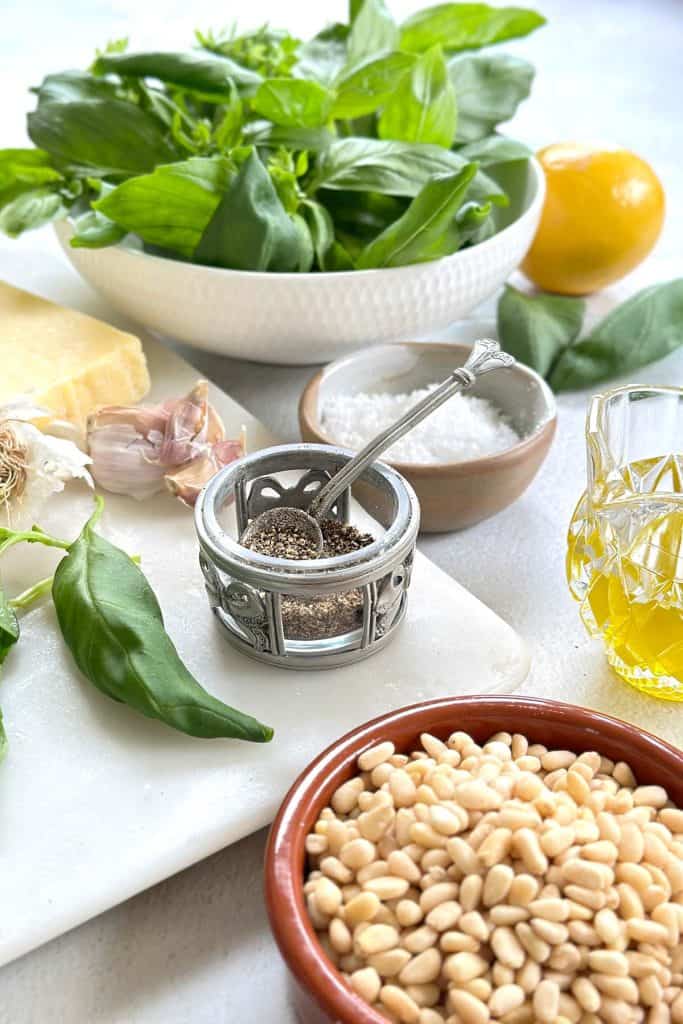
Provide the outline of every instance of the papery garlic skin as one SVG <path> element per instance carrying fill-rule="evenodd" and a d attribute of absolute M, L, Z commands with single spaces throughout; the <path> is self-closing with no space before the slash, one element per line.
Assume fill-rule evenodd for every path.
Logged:
<path fill-rule="evenodd" d="M 219 415 L 208 401 L 208 383 L 201 379 L 186 396 L 169 400 L 157 406 L 125 407 L 105 407 L 89 417 L 87 427 L 87 445 L 93 460 L 93 474 L 98 484 L 107 490 L 141 499 L 149 497 L 165 486 L 185 504 L 192 505 L 203 486 L 222 466 L 244 454 L 244 440 L 225 440 L 225 430 Z"/>
<path fill-rule="evenodd" d="M 138 500 L 143 500 L 162 490 L 165 469 L 159 465 L 158 458 L 168 420 L 168 414 L 162 406 L 154 407 L 106 407 L 89 416 L 87 426 L 87 440 L 92 462 L 93 477 L 99 486 L 113 493 L 129 495 Z"/>
<path fill-rule="evenodd" d="M 16 530 L 25 528 L 35 522 L 46 502 L 51 496 L 64 490 L 65 483 L 72 479 L 81 479 L 93 487 L 92 478 L 87 468 L 91 460 L 71 441 L 44 434 L 29 422 L 6 419 L 1 424 L 0 445 L 3 437 L 6 447 L 12 439 L 22 454 L 21 473 L 14 486 L 8 486 L 1 492 L 0 509 L 0 525 Z"/>

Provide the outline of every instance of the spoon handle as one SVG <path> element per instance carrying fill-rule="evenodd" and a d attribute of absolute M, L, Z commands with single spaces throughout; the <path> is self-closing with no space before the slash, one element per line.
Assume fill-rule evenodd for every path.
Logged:
<path fill-rule="evenodd" d="M 350 460 L 318 493 L 307 511 L 316 519 L 324 518 L 341 493 L 354 482 L 379 455 L 456 393 L 470 389 L 479 376 L 494 369 L 511 366 L 515 362 L 514 357 L 502 351 L 497 341 L 481 338 L 473 344 L 472 350 L 464 366 L 454 370 L 447 379 L 411 408 L 398 420 L 378 435 Z"/>

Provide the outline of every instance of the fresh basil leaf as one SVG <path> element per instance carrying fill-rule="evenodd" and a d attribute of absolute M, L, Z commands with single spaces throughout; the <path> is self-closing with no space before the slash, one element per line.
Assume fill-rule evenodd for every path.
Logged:
<path fill-rule="evenodd" d="M 390 196 L 416 196 L 422 187 L 433 177 L 454 174 L 468 163 L 455 152 L 431 144 L 398 142 L 357 137 L 334 140 L 321 154 L 309 187 L 312 191 L 317 188 L 380 192 Z M 505 201 L 505 197 L 495 182 L 479 172 L 470 187 L 470 198 L 482 201 Z"/>
<path fill-rule="evenodd" d="M 322 204 L 310 199 L 305 199 L 301 206 L 301 212 L 308 226 L 318 266 L 321 270 L 326 270 L 327 254 L 335 243 L 334 224 L 329 212 Z"/>
<path fill-rule="evenodd" d="M 341 190 L 330 190 L 325 193 L 325 206 L 329 212 L 336 228 L 354 235 L 364 244 L 372 240 L 403 214 L 408 206 L 408 200 L 373 192 L 357 192 Z"/>
<path fill-rule="evenodd" d="M 410 52 L 421 52 L 439 43 L 448 51 L 456 51 L 479 48 L 526 35 L 545 24 L 546 19 L 533 10 L 513 7 L 492 7 L 484 3 L 445 3 L 418 11 L 401 25 L 400 44 L 401 48 Z"/>
<path fill-rule="evenodd" d="M 196 262 L 233 269 L 256 271 L 295 271 L 301 263 L 302 235 L 300 229 L 287 214 L 278 196 L 270 176 L 256 153 L 252 153 L 242 166 L 222 198 L 204 231 L 194 253 Z"/>
<path fill-rule="evenodd" d="M 217 108 L 212 135 L 214 144 L 221 150 L 228 150 L 237 145 L 241 138 L 244 119 L 244 106 L 235 88 L 233 86 L 233 94 L 224 107 Z"/>
<path fill-rule="evenodd" d="M 347 62 L 350 67 L 375 55 L 397 49 L 399 34 L 398 27 L 386 7 L 384 0 L 365 0 L 353 18 L 347 45 Z"/>
<path fill-rule="evenodd" d="M 355 265 L 352 256 L 341 242 L 336 238 L 333 244 L 326 256 L 325 265 L 323 269 L 327 272 L 343 272 L 355 270 Z"/>
<path fill-rule="evenodd" d="M 392 139 L 413 142 L 434 143 L 449 148 L 454 142 L 457 119 L 455 90 L 450 80 L 441 47 L 437 45 L 428 50 L 415 61 L 409 73 L 405 74 L 384 107 L 379 120 L 378 131 L 380 139 Z"/>
<path fill-rule="evenodd" d="M 0 209 L 0 229 L 10 237 L 17 237 L 27 230 L 37 228 L 56 219 L 60 219 L 66 215 L 67 208 L 60 193 L 45 187 L 25 191 L 10 201 L 5 203 Z"/>
<path fill-rule="evenodd" d="M 326 87 L 317 82 L 293 78 L 269 79 L 261 84 L 252 100 L 253 109 L 262 116 L 279 125 L 286 127 L 315 128 L 324 125 L 329 118 L 334 96 Z"/>
<path fill-rule="evenodd" d="M 641 291 L 609 313 L 587 336 L 564 350 L 551 373 L 549 381 L 554 390 L 559 391 L 583 388 L 618 375 L 626 374 L 667 355 L 683 344 L 683 277 L 666 283 L 651 286 Z"/>
<path fill-rule="evenodd" d="M 225 157 L 195 157 L 185 161 L 158 167 L 152 174 L 139 176 L 124 182 L 101 199 L 93 203 L 93 207 L 125 230 L 136 234 L 146 243 L 177 252 L 186 257 L 191 257 L 224 192 L 235 174 L 234 164 Z"/>
<path fill-rule="evenodd" d="M 329 86 L 337 77 L 346 63 L 347 56 L 346 46 L 349 30 L 347 25 L 335 23 L 322 31 L 299 48 L 297 62 L 292 70 L 293 76 L 308 79 L 314 79 Z"/>
<path fill-rule="evenodd" d="M 18 186 L 29 188 L 63 180 L 62 174 L 52 166 L 52 159 L 49 153 L 39 149 L 6 149 L 0 151 L 0 201 L 5 190 Z"/>
<path fill-rule="evenodd" d="M 466 159 L 478 162 L 480 166 L 490 166 L 508 162 L 527 159 L 531 155 L 531 151 L 525 144 L 504 136 L 494 135 L 458 148 L 457 153 Z"/>
<path fill-rule="evenodd" d="M 457 173 L 432 180 L 425 184 L 401 218 L 391 225 L 365 248 L 357 262 L 358 269 L 385 267 L 398 267 L 432 260 L 453 253 L 461 243 L 455 216 L 477 171 L 476 164 L 468 164 Z"/>
<path fill-rule="evenodd" d="M 0 589 L 0 665 L 3 663 L 12 646 L 19 640 L 20 632 L 19 625 L 16 614 L 7 599 L 1 587 Z"/>
<path fill-rule="evenodd" d="M 458 109 L 458 123 L 456 141 L 465 143 L 483 138 L 491 134 L 499 123 L 506 121 L 513 117 L 520 102 L 529 96 L 534 76 L 534 68 L 529 62 L 517 57 L 504 54 L 474 54 L 455 58 L 448 63 L 449 74 L 455 89 Z"/>
<path fill-rule="evenodd" d="M 98 57 L 93 67 L 96 74 L 112 72 L 124 77 L 154 78 L 181 88 L 197 92 L 204 98 L 222 101 L 230 98 L 232 84 L 245 91 L 257 89 L 263 79 L 259 74 L 222 55 L 210 55 L 194 52 L 180 53 L 146 52 L 147 53 L 106 55 Z"/>
<path fill-rule="evenodd" d="M 39 104 L 58 102 L 72 102 L 95 99 L 115 99 L 119 97 L 120 87 L 110 81 L 95 76 L 87 72 L 72 70 L 46 76 L 41 84 L 36 90 Z"/>
<path fill-rule="evenodd" d="M 234 27 L 227 33 L 223 32 L 216 35 L 211 31 L 205 32 L 195 31 L 195 37 L 203 48 L 230 58 L 243 67 L 257 72 L 264 77 L 279 77 L 290 73 L 295 62 L 300 41 L 290 35 L 287 31 L 275 29 L 266 24 L 254 31 L 238 35 Z"/>
<path fill-rule="evenodd" d="M 297 261 L 294 269 L 301 273 L 307 273 L 311 270 L 315 260 L 315 249 L 313 237 L 309 228 L 307 220 L 300 213 L 295 213 L 290 218 L 294 225 L 297 235 Z"/>
<path fill-rule="evenodd" d="M 132 104 L 117 100 L 96 100 L 42 103 L 37 110 L 28 115 L 28 133 L 35 145 L 49 152 L 56 159 L 92 176 L 142 174 L 153 169 L 157 164 L 170 162 L 176 158 L 176 152 L 165 139 L 163 129 L 154 117 Z"/>
<path fill-rule="evenodd" d="M 406 54 L 396 52 L 377 59 L 370 59 L 342 73 L 336 82 L 337 96 L 332 109 L 332 117 L 339 119 L 358 118 L 378 110 L 391 96 L 406 72 L 412 65 L 415 58 Z"/>
<path fill-rule="evenodd" d="M 332 142 L 335 137 L 327 128 L 285 128 L 264 120 L 249 121 L 244 125 L 243 134 L 245 142 L 270 149 L 284 147 L 296 151 L 304 150 L 309 151 L 316 151 L 324 149 Z"/>
<path fill-rule="evenodd" d="M 96 209 L 90 209 L 73 220 L 74 233 L 70 241 L 71 248 L 99 248 L 117 244 L 127 234 L 126 229 L 117 224 Z"/>
<path fill-rule="evenodd" d="M 189 735 L 200 737 L 232 737 L 259 742 L 271 740 L 272 730 L 220 701 L 204 690 L 182 662 L 164 627 L 161 609 L 145 576 L 128 555 L 95 532 L 91 519 L 58 566 L 54 577 L 52 595 L 61 632 L 81 672 L 105 695 Z"/>
<path fill-rule="evenodd" d="M 517 359 L 546 377 L 556 361 L 559 353 L 578 338 L 582 325 L 586 306 L 584 299 L 546 294 L 528 295 L 507 284 L 498 304 L 497 318 L 499 339 L 503 348 Z"/>

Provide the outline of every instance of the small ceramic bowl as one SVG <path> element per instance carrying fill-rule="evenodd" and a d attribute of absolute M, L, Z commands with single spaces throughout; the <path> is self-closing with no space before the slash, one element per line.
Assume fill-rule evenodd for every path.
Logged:
<path fill-rule="evenodd" d="M 489 400 L 505 414 L 522 439 L 518 444 L 497 454 L 459 462 L 428 464 L 404 463 L 386 459 L 387 463 L 400 472 L 413 486 L 421 504 L 421 529 L 425 532 L 443 532 L 470 526 L 500 511 L 520 496 L 532 481 L 549 450 L 556 429 L 556 408 L 553 394 L 543 379 L 531 369 L 518 365 L 489 373 L 478 381 L 471 393 Z M 328 397 L 341 393 L 376 392 L 406 393 L 443 381 L 455 367 L 463 365 L 470 351 L 470 344 L 408 342 L 370 348 L 331 363 L 312 378 L 303 392 L 299 407 L 299 422 L 303 441 L 339 445 L 339 439 L 328 435 L 321 424 L 321 411 Z M 472 321 L 471 336 L 491 336 L 492 323 Z"/>
<path fill-rule="evenodd" d="M 262 273 L 215 268 L 150 254 L 130 235 L 117 245 L 96 249 L 70 247 L 73 228 L 68 219 L 55 224 L 58 238 L 68 259 L 85 280 L 98 290 L 115 308 L 151 330 L 215 353 L 261 362 L 281 364 L 313 364 L 336 358 L 371 342 L 387 341 L 436 331 L 461 318 L 498 289 L 526 255 L 536 233 L 544 201 L 545 183 L 542 167 L 534 157 L 523 163 L 517 161 L 489 169 L 509 195 L 511 205 L 495 213 L 501 228 L 491 238 L 441 259 L 403 267 L 329 273 Z"/>
<path fill-rule="evenodd" d="M 474 696 L 431 701 L 391 712 L 348 733 L 322 753 L 297 779 L 285 799 L 270 832 L 265 865 L 266 900 L 272 929 L 292 977 L 292 994 L 297 1007 L 297 1019 L 303 1024 L 384 1024 L 385 1019 L 354 994 L 324 953 L 308 917 L 304 901 L 305 838 L 337 787 L 356 772 L 356 759 L 362 751 L 385 739 L 393 741 L 398 752 L 414 749 L 424 731 L 442 738 L 461 728 L 480 742 L 499 731 L 521 732 L 531 740 L 553 748 L 581 752 L 594 749 L 616 761 L 624 760 L 632 766 L 640 783 L 662 785 L 676 804 L 683 807 L 683 752 L 632 725 L 591 710 L 557 702 L 523 697 Z"/>

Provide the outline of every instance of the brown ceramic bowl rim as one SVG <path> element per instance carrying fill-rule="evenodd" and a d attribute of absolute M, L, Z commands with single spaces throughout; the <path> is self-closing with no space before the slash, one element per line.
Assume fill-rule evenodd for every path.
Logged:
<path fill-rule="evenodd" d="M 640 753 L 655 770 L 665 769 L 679 777 L 683 771 L 683 752 L 640 728 L 600 712 L 556 701 L 538 698 L 473 695 L 432 700 L 397 709 L 374 719 L 347 733 L 321 753 L 300 775 L 288 792 L 271 829 L 265 857 L 265 895 L 272 931 L 288 967 L 302 987 L 331 1019 L 339 1024 L 383 1024 L 385 1019 L 352 992 L 320 946 L 305 907 L 302 884 L 305 858 L 305 838 L 318 813 L 329 801 L 345 770 L 348 778 L 360 752 L 383 739 L 390 738 L 396 727 L 407 722 L 414 724 L 416 736 L 443 716 L 441 731 L 458 727 L 453 716 L 457 715 L 459 725 L 467 729 L 468 712 L 517 723 L 523 733 L 529 720 L 563 723 L 586 733 L 587 741 L 600 751 L 601 743 Z"/>
<path fill-rule="evenodd" d="M 430 477 L 436 475 L 466 476 L 473 472 L 477 473 L 497 470 L 508 464 L 523 460 L 529 451 L 533 449 L 549 428 L 553 434 L 557 421 L 557 407 L 555 398 L 547 383 L 535 370 L 519 362 L 511 368 L 524 374 L 539 387 L 547 404 L 548 414 L 535 426 L 534 430 L 516 444 L 497 453 L 476 458 L 451 462 L 425 463 L 413 463 L 384 459 L 386 463 L 404 475 L 415 477 Z M 339 363 L 351 361 L 359 355 L 370 350 L 365 349 L 358 353 L 351 353 L 329 363 L 316 372 L 307 383 L 300 397 L 298 410 L 300 426 L 304 426 L 324 443 L 337 446 L 340 442 L 324 431 L 317 416 L 313 415 L 311 407 L 320 383 L 332 367 Z M 394 343 L 394 347 L 418 348 L 424 351 L 439 349 L 448 349 L 466 353 L 470 351 L 470 345 L 460 342 L 428 342 L 404 341 Z M 389 343 L 372 348 L 389 347 Z"/>

